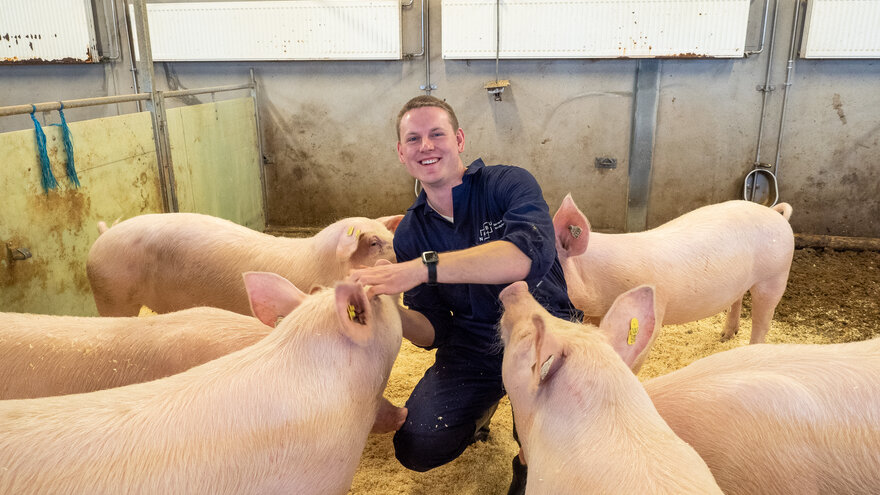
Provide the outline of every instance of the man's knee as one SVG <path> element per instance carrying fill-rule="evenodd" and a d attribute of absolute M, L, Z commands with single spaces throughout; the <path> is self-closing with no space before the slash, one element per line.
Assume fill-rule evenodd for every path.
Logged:
<path fill-rule="evenodd" d="M 393 441 L 396 457 L 403 466 L 413 471 L 424 472 L 447 463 L 460 456 L 467 446 L 474 442 L 474 427 L 461 427 L 429 432 L 407 430 L 404 426 L 394 436 Z"/>

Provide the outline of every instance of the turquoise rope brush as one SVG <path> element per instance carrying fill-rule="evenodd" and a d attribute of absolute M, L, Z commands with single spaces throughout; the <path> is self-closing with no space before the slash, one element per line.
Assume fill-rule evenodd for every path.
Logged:
<path fill-rule="evenodd" d="M 39 122 L 35 117 L 36 105 L 32 105 L 32 111 L 30 115 L 35 127 L 35 134 L 40 162 L 41 168 L 41 182 L 45 193 L 48 194 L 49 189 L 55 189 L 57 186 L 57 181 L 52 172 L 51 167 L 46 148 L 46 137 Z"/>

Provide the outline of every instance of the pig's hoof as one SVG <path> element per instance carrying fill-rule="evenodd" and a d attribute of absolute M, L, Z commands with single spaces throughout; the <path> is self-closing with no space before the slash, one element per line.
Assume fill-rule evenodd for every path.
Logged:
<path fill-rule="evenodd" d="M 403 425 L 406 419 L 408 411 L 406 408 L 400 408 L 393 406 L 389 401 L 381 406 L 377 414 L 376 419 L 370 433 L 382 434 L 397 431 Z"/>

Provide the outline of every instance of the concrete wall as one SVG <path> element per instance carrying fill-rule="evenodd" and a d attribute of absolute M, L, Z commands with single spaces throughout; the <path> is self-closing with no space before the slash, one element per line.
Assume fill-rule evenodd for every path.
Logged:
<path fill-rule="evenodd" d="M 380 216 L 404 211 L 413 200 L 413 183 L 397 160 L 394 123 L 398 109 L 426 83 L 424 58 L 385 62 L 156 63 L 157 89 L 192 88 L 244 82 L 253 66 L 261 92 L 260 106 L 268 187 L 268 224 L 285 226 L 317 226 L 351 215 Z M 531 170 L 541 183 L 552 212 L 569 191 L 597 230 L 623 231 L 626 225 L 629 159 L 637 60 L 501 60 L 498 75 L 512 83 L 497 103 L 482 86 L 495 78 L 495 61 L 444 61 L 440 55 L 441 0 L 430 0 L 430 81 L 438 87 L 431 93 L 452 103 L 466 135 L 465 162 L 481 157 L 488 163 L 516 164 Z M 780 198 L 794 206 L 793 227 L 799 233 L 880 238 L 880 60 L 814 60 L 796 59 L 778 165 Z M 755 87 L 764 84 L 770 46 L 760 54 L 737 60 L 671 59 L 660 61 L 660 85 L 647 222 L 651 228 L 701 205 L 742 197 L 743 179 L 755 160 L 762 94 Z M 0 66 L 0 106 L 132 92 L 129 52 L 125 46 L 120 60 L 92 66 Z M 760 161 L 774 163 L 795 1 L 781 0 L 770 81 L 777 88 L 768 97 Z M 419 1 L 403 12 L 404 52 L 420 52 Z M 66 111 L 68 121 L 133 111 L 133 103 Z M 763 4 L 757 0 L 752 5 L 748 46 L 758 47 Z M 0 131 L 29 128 L 28 116 L 0 118 Z M 615 170 L 597 170 L 593 163 L 597 156 L 617 158 Z M 210 95 L 189 98 L 208 102 Z"/>

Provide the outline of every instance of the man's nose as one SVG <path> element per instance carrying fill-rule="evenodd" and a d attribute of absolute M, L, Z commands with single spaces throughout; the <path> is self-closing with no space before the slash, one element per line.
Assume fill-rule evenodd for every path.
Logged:
<path fill-rule="evenodd" d="M 430 151 L 434 149 L 433 142 L 427 137 L 421 139 L 421 142 L 420 151 Z"/>

